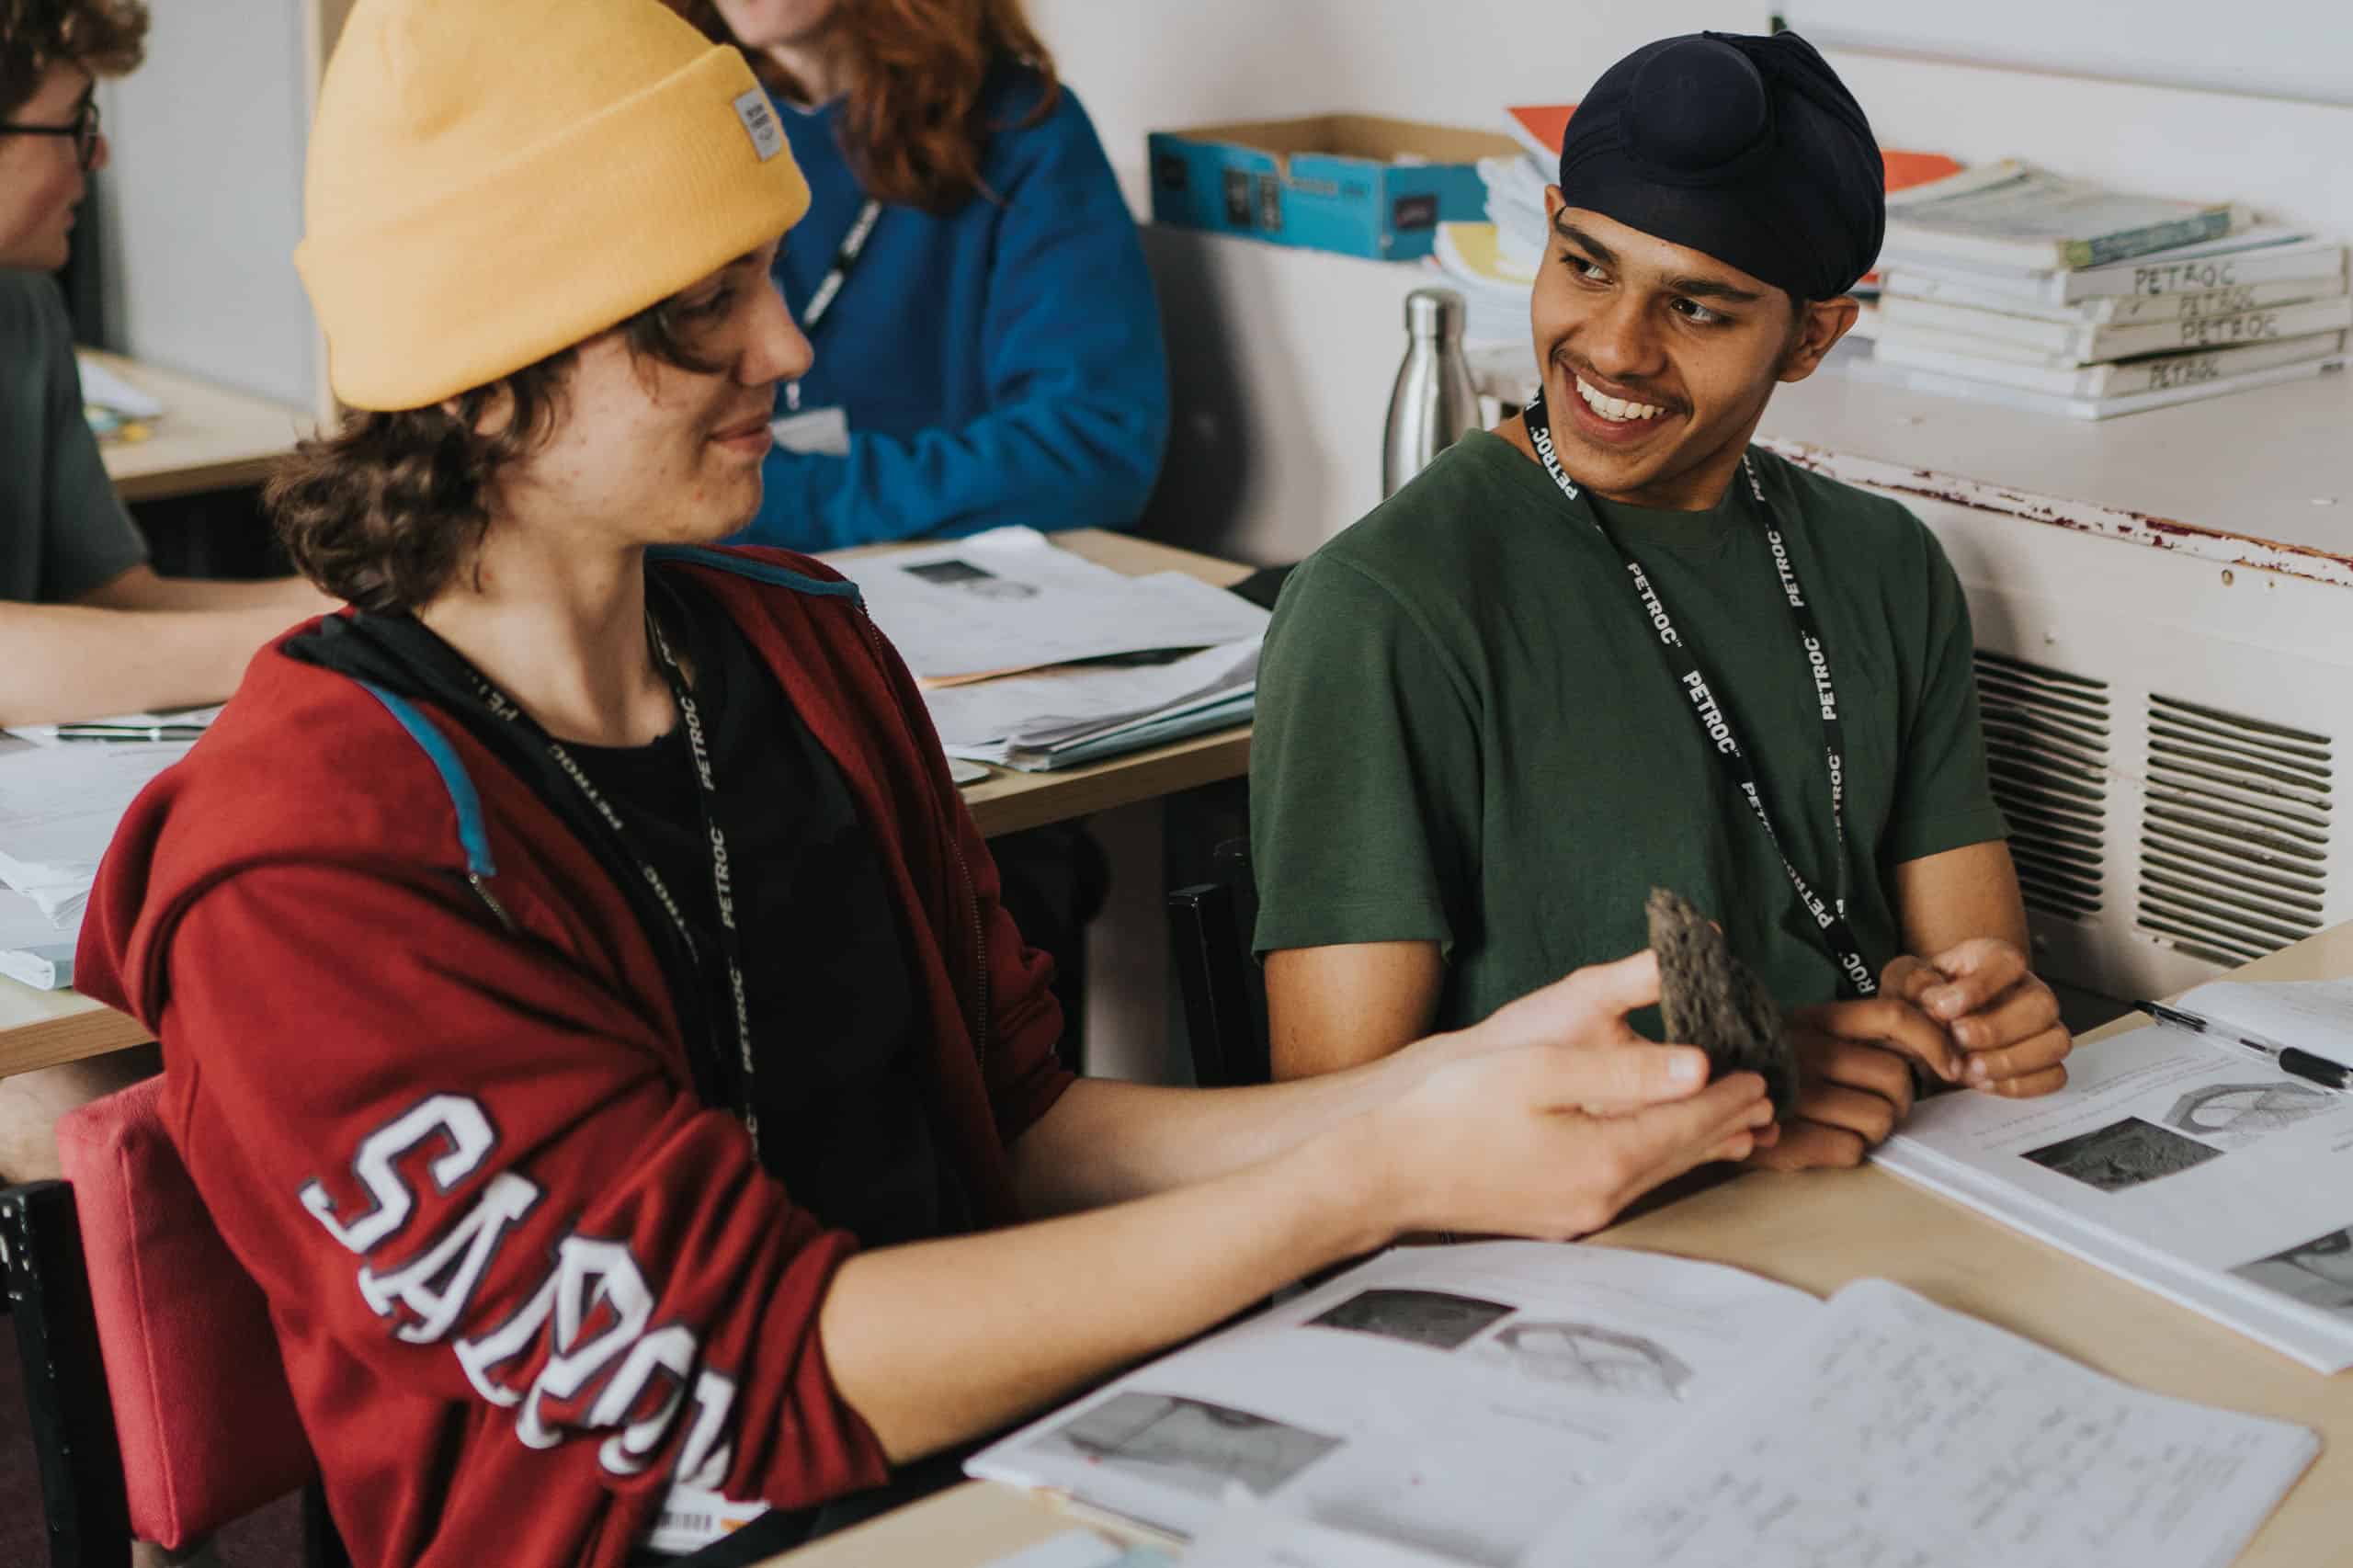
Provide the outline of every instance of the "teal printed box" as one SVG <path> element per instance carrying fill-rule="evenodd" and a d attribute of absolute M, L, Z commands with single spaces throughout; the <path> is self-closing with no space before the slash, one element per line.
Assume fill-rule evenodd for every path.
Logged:
<path fill-rule="evenodd" d="M 1475 165 L 1480 157 L 1520 157 L 1518 144 L 1502 135 L 1368 116 L 1336 114 L 1154 132 L 1147 138 L 1154 222 L 1252 236 L 1276 243 L 1386 260 L 1413 260 L 1431 254 L 1439 222 L 1485 221 L 1485 187 Z"/>

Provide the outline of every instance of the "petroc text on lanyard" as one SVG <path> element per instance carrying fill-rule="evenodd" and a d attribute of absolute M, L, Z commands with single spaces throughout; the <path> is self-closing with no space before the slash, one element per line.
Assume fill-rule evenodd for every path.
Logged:
<path fill-rule="evenodd" d="M 1672 675 L 1689 700 L 1692 714 L 1735 789 L 1745 799 L 1768 839 L 1825 949 L 1841 971 L 1842 988 L 1852 996 L 1871 997 L 1879 987 L 1847 920 L 1847 866 L 1843 810 L 1843 729 L 1824 639 L 1795 571 L 1775 507 L 1762 486 L 1752 459 L 1744 454 L 1742 469 L 1766 523 L 1766 536 L 1818 702 L 1824 736 L 1837 865 L 1835 896 L 1826 903 L 1793 864 L 1764 799 L 1762 781 L 1698 664 L 1644 571 L 1612 531 L 1597 506 L 1582 508 L 1604 540 L 1620 557 Z M 1554 483 L 1572 504 L 1580 501 L 1581 490 L 1558 461 L 1540 389 L 1522 414 L 1529 441 Z"/>

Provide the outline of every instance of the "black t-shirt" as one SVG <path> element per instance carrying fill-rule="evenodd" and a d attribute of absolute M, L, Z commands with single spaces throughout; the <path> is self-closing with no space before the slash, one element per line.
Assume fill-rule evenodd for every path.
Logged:
<path fill-rule="evenodd" d="M 701 589 L 676 575 L 649 573 L 649 597 L 673 645 L 692 669 L 728 843 L 756 1066 L 752 1080 L 765 1165 L 803 1208 L 873 1246 L 969 1230 L 971 1211 L 931 1123 L 925 1075 L 926 1018 L 879 847 L 862 822 L 840 772 L 731 619 Z M 608 866 L 663 959 L 702 1097 L 740 1112 L 745 1108 L 718 927 L 711 856 L 684 726 L 645 747 L 564 746 L 622 819 L 625 849 L 569 778 L 525 731 L 489 716 L 464 658 L 412 617 L 367 615 L 329 622 L 290 653 L 429 700 L 464 724 L 527 778 Z M 678 903 L 705 960 L 697 965 L 628 856 L 649 860 Z"/>

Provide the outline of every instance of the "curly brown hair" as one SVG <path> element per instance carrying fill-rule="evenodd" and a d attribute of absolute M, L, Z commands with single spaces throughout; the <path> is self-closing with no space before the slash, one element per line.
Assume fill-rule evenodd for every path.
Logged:
<path fill-rule="evenodd" d="M 852 85 L 839 126 L 843 147 L 868 194 L 883 200 L 947 213 L 984 189 L 979 170 L 990 134 L 1006 127 L 988 123 L 980 104 L 991 71 L 1002 62 L 1018 62 L 1041 80 L 1042 91 L 1017 125 L 1036 124 L 1051 110 L 1061 89 L 1051 55 L 1028 22 L 1018 0 L 842 0 L 830 24 L 851 62 Z M 676 9 L 715 42 L 737 42 L 710 0 L 670 0 Z M 769 88 L 799 97 L 797 84 L 776 62 L 756 51 L 745 51 L 755 72 Z"/>
<path fill-rule="evenodd" d="M 120 75 L 136 68 L 142 62 L 149 17 L 142 0 L 0 0 L 0 116 L 11 115 L 35 94 L 45 73 L 57 62 L 76 62 L 96 75 Z"/>
<path fill-rule="evenodd" d="M 555 427 L 579 346 L 574 345 L 442 403 L 395 412 L 346 409 L 332 434 L 304 438 L 277 465 L 264 486 L 263 502 L 296 568 L 318 587 L 368 611 L 411 611 L 437 597 L 471 559 L 490 520 L 496 482 L 502 471 L 537 448 Z M 691 351 L 674 295 L 646 308 L 611 330 L 625 334 L 631 356 L 706 374 L 720 369 Z M 506 416 L 486 430 L 485 422 L 503 406 Z"/>

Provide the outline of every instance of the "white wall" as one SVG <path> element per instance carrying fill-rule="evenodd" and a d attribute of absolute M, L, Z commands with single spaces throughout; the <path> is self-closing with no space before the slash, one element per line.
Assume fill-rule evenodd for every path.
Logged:
<path fill-rule="evenodd" d="M 110 346 L 166 367 L 307 407 L 313 400 L 313 324 L 290 256 L 300 232 L 301 170 L 306 127 L 301 17 L 298 0 L 156 0 L 145 67 L 100 91 L 113 161 L 102 179 Z"/>
<path fill-rule="evenodd" d="M 1859 49 L 1893 49 L 1957 60 L 2102 77 L 2353 105 L 2353 28 L 2347 28 L 2342 0 L 2235 0 L 2225 17 L 2210 0 L 2137 0 L 2129 9 L 2036 0 L 1781 0 L 1779 10 L 1790 25 L 1821 44 Z"/>
<path fill-rule="evenodd" d="M 1496 131 L 1506 104 L 1573 100 L 1611 62 L 1650 39 L 1700 29 L 1763 31 L 1770 0 L 1027 0 L 1028 13 L 1089 109 L 1116 165 L 1125 173 L 1142 171 L 1146 131 L 1219 120 L 1353 109 Z"/>

